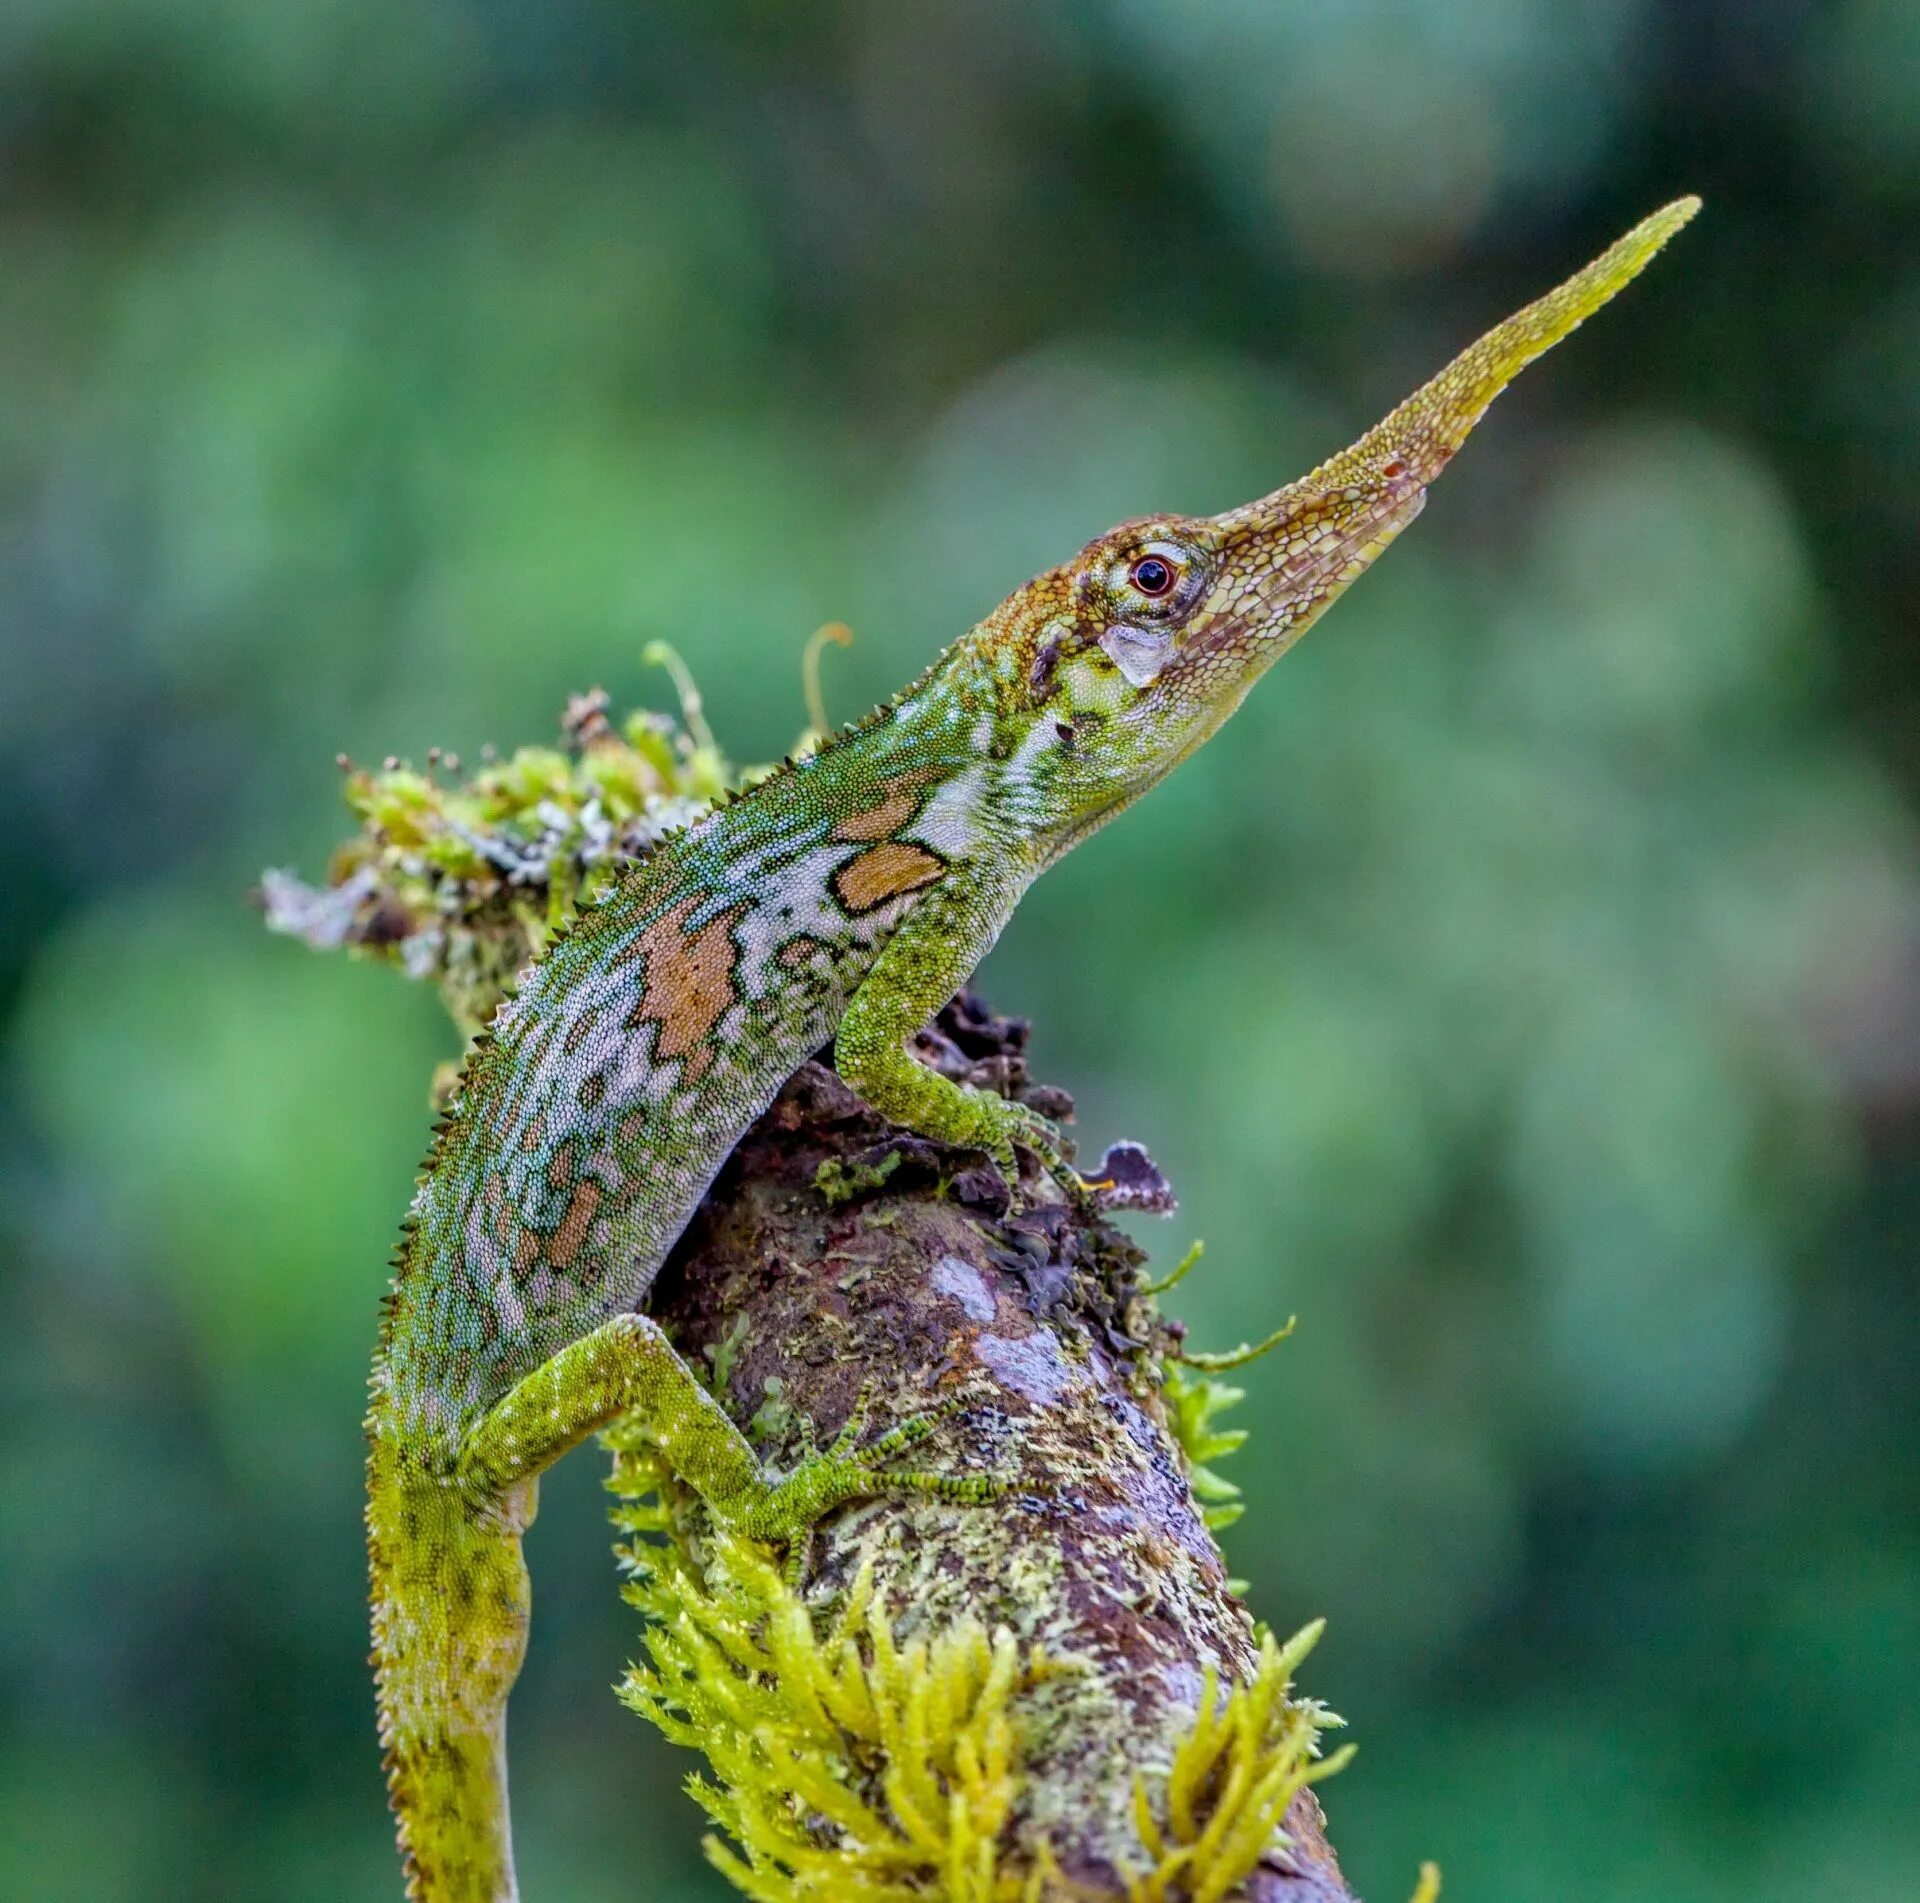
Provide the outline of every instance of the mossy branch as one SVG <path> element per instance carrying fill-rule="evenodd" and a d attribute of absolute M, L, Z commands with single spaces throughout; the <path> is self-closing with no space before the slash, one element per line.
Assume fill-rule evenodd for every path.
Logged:
<path fill-rule="evenodd" d="M 901 1644 L 879 1598 L 873 1561 L 864 1562 L 836 1612 L 820 1621 L 761 1551 L 719 1532 L 699 1552 L 675 1522 L 668 1478 L 631 1428 L 604 1437 L 614 1457 L 615 1522 L 633 1538 L 617 1551 L 630 1577 L 624 1595 L 644 1616 L 648 1663 L 631 1667 L 619 1695 L 675 1743 L 705 1753 L 715 1778 L 691 1777 L 688 1788 L 724 1834 L 706 1841 L 711 1860 L 755 1903 L 885 1903 L 937 1897 L 951 1903 L 1025 1903 L 1076 1888 L 1043 1841 L 1009 1858 L 1009 1836 L 1022 1794 L 1024 1711 L 1042 1702 L 1049 1677 L 1092 1669 L 1084 1660 L 1018 1647 L 1011 1630 L 963 1613 L 936 1632 Z M 1319 1755 L 1321 1729 L 1340 1722 L 1311 1701 L 1289 1700 L 1293 1672 L 1321 1632 L 1316 1622 L 1283 1647 L 1264 1634 L 1253 1678 L 1228 1690 L 1208 1667 L 1194 1718 L 1164 1774 L 1134 1769 L 1131 1806 L 1142 1861 L 1118 1866 L 1128 1903 L 1221 1903 L 1285 1840 L 1284 1816 L 1300 1790 L 1341 1768 L 1351 1752 Z"/>

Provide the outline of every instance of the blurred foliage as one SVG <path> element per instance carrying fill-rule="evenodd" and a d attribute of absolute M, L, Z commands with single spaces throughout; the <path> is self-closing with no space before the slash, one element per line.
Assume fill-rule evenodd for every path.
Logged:
<path fill-rule="evenodd" d="M 1247 1398 L 1244 1391 L 1183 1368 L 1176 1360 L 1165 1363 L 1162 1398 L 1171 1432 L 1186 1457 L 1191 1485 L 1206 1524 L 1216 1532 L 1236 1523 L 1246 1512 L 1241 1487 L 1215 1471 L 1210 1464 L 1240 1449 L 1249 1437 L 1248 1429 L 1216 1427 L 1216 1418 Z"/>
<path fill-rule="evenodd" d="M 861 635 L 825 672 L 833 717 L 858 714 L 1029 573 L 1126 514 L 1243 501 L 1343 443 L 1467 339 L 1674 192 L 1701 190 L 1707 214 L 1653 274 L 1508 398 L 1407 541 L 1168 787 L 1041 882 L 985 977 L 991 997 L 1038 1020 L 1041 1069 L 1078 1091 L 1087 1140 L 1147 1139 L 1214 1252 L 1185 1299 L 1199 1339 L 1233 1339 L 1297 1308 L 1299 1341 L 1247 1379 L 1253 1446 L 1312 1448 L 1312 1465 L 1245 1458 L 1229 1555 L 1276 1626 L 1332 1614 L 1315 1686 L 1357 1718 L 1366 1754 L 1332 1792 L 1334 1834 L 1358 1889 L 1393 1896 L 1432 1853 L 1457 1897 L 1772 1903 L 1819 1885 L 1866 1903 L 1920 1894 L 1920 1417 L 1913 1265 L 1920 1259 L 1920 704 L 1910 639 L 1920 604 L 1920 14 L 1894 0 L 1708 9 L 1654 1 L 844 0 L 839 4 L 305 0 L 0 0 L 0 1263 L 7 1459 L 0 1483 L 0 1895 L 55 1899 L 383 1896 L 394 1887 L 363 1669 L 358 1417 L 375 1300 L 451 1034 L 424 992 L 269 939 L 243 897 L 266 862 L 320 869 L 338 824 L 331 760 L 545 740 L 553 707 L 597 681 L 632 705 L 651 638 L 679 645 L 739 758 L 778 754 L 801 721 L 800 647 L 830 617 Z M 713 1897 L 675 1760 L 604 1691 L 633 1647 L 588 1457 L 555 1472 L 531 1546 L 541 1616 L 514 1717 L 523 1877 L 536 1898 Z"/>

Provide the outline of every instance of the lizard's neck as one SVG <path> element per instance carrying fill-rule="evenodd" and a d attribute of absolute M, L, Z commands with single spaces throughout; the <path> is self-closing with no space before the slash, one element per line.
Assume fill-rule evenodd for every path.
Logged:
<path fill-rule="evenodd" d="M 737 817 L 722 809 L 714 837 L 753 836 L 752 810 L 789 824 L 803 812 L 825 830 L 823 842 L 848 861 L 826 876 L 858 928 L 860 905 L 848 899 L 863 888 L 879 889 L 889 868 L 919 878 L 963 865 L 988 851 L 998 858 L 1024 841 L 1025 827 L 1006 809 L 1004 782 L 1012 746 L 1004 685 L 978 639 L 970 635 L 954 645 L 898 696 L 833 737 L 814 754 L 787 764 L 742 797 Z M 911 853 L 933 854 L 918 872 L 908 863 Z"/>

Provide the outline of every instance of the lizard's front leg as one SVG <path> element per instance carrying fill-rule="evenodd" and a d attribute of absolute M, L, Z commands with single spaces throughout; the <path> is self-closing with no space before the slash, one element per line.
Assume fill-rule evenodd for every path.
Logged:
<path fill-rule="evenodd" d="M 1082 1187 L 1070 1164 L 1071 1146 L 1056 1126 L 1026 1106 L 972 1086 L 954 1083 L 912 1056 L 907 1043 L 960 988 L 990 948 L 1017 894 L 976 880 L 962 870 L 928 892 L 888 942 L 849 1002 L 835 1040 L 835 1064 L 842 1077 L 885 1117 L 929 1139 L 989 1153 L 1017 1192 L 1017 1145 L 1031 1150 L 1069 1190 Z"/>

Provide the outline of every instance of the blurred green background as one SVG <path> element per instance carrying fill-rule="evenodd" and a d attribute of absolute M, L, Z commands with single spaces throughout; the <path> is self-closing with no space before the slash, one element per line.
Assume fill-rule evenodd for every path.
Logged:
<path fill-rule="evenodd" d="M 1183 1302 L 1204 1345 L 1303 1317 L 1297 1339 L 1249 1376 L 1248 1516 L 1226 1541 L 1266 1618 L 1333 1617 L 1307 1683 L 1352 1717 L 1363 1755 L 1326 1795 L 1350 1877 L 1380 1903 L 1437 1856 L 1456 1899 L 1896 1900 L 1920 1896 L 1920 1455 L 1914 1267 L 1920 1256 L 1920 695 L 1913 666 L 1920 466 L 1920 8 L 1596 0 L 1001 0 L 803 5 L 585 0 L 3 0 L 0 34 L 0 1896 L 332 1900 L 396 1894 L 364 1677 L 358 1424 L 375 1304 L 449 1034 L 424 992 L 266 936 L 244 895 L 268 862 L 317 871 L 346 822 L 330 760 L 545 738 L 569 689 L 662 698 L 643 643 L 678 641 L 738 757 L 778 753 L 800 728 L 799 647 L 829 617 L 860 633 L 827 667 L 835 717 L 861 712 L 1027 575 L 1125 514 L 1228 506 L 1304 471 L 1485 327 L 1682 189 L 1708 210 L 1639 285 L 1507 398 L 1414 532 L 1201 757 L 1037 888 L 986 974 L 991 998 L 1037 1019 L 1039 1070 L 1078 1091 L 1086 1139 L 1145 1138 L 1186 1199 L 1155 1249 L 1211 1244 Z M 531 1548 L 540 1611 L 513 1725 L 523 1880 L 534 1899 L 715 1898 L 676 1757 L 607 1695 L 630 1650 L 590 1454 L 555 1474 Z"/>

